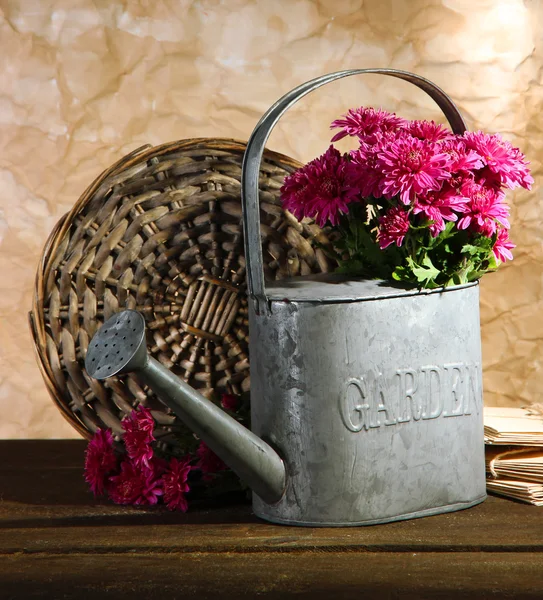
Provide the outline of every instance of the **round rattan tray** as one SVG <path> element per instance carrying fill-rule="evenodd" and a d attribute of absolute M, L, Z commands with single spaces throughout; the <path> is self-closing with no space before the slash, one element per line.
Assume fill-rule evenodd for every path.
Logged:
<path fill-rule="evenodd" d="M 94 181 L 68 214 L 59 221 L 46 243 L 36 277 L 34 299 L 30 320 L 38 361 L 49 392 L 63 415 L 87 439 L 97 428 L 110 427 L 117 436 L 122 435 L 121 419 L 140 404 L 150 408 L 156 423 L 155 436 L 164 448 L 179 446 L 189 433 L 174 415 L 133 375 L 99 382 L 88 377 L 83 366 L 88 343 L 101 324 L 114 313 L 126 307 L 140 311 L 147 321 L 149 353 L 216 403 L 223 393 L 244 397 L 249 390 L 248 326 L 240 192 L 241 163 L 246 144 L 235 140 L 202 138 L 140 148 L 117 162 Z M 261 231 L 267 280 L 327 271 L 332 267 L 319 245 L 328 243 L 325 233 L 312 223 L 300 223 L 280 207 L 279 191 L 285 176 L 300 164 L 284 155 L 266 151 L 260 173 Z"/>

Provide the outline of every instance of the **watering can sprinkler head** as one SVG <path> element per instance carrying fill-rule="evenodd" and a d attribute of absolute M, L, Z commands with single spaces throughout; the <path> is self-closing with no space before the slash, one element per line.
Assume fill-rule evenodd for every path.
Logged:
<path fill-rule="evenodd" d="M 266 502 L 272 504 L 280 500 L 285 490 L 286 474 L 284 463 L 277 453 L 265 442 L 191 387 L 147 353 L 144 317 L 136 311 L 125 310 L 112 316 L 92 338 L 87 351 L 85 367 L 89 376 L 101 380 L 117 375 L 133 372 L 158 395 L 161 400 L 191 429 Z"/>
<path fill-rule="evenodd" d="M 132 310 L 125 310 L 115 315 L 104 324 L 92 339 L 88 347 L 85 363 L 86 371 L 92 378 L 103 380 L 112 376 L 144 369 L 148 361 L 145 332 L 145 320 L 141 314 Z"/>

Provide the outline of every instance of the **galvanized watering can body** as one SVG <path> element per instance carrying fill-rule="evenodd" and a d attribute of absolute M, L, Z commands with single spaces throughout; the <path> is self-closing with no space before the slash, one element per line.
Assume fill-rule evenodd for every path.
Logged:
<path fill-rule="evenodd" d="M 477 504 L 486 498 L 483 433 L 479 297 L 477 284 L 426 293 L 403 290 L 377 281 L 341 282 L 341 278 L 295 279 L 264 288 L 258 213 L 258 178 L 260 161 L 266 140 L 279 117 L 302 96 L 335 79 L 365 72 L 386 74 L 408 80 L 429 93 L 441 107 L 455 132 L 463 132 L 466 127 L 451 99 L 427 80 L 399 71 L 372 69 L 335 73 L 307 83 L 289 93 L 264 115 L 249 141 L 242 174 L 246 254 L 250 305 L 251 410 L 253 431 L 279 450 L 287 466 L 286 493 L 273 505 L 254 495 L 253 507 L 258 516 L 274 522 L 301 525 L 333 526 L 374 524 L 456 510 Z"/>
<path fill-rule="evenodd" d="M 254 496 L 255 514 L 273 522 L 306 525 L 357 525 L 379 523 L 466 508 L 484 500 L 485 493 L 479 328 L 478 285 L 456 288 L 442 292 L 402 295 L 396 290 L 371 281 L 344 285 L 324 284 L 320 287 L 350 288 L 357 301 L 298 302 L 295 291 L 284 288 L 273 289 L 269 315 L 250 314 L 252 426 L 254 432 L 280 450 L 287 467 L 286 493 L 277 504 L 269 504 Z M 279 299 L 289 290 L 290 302 Z"/>
<path fill-rule="evenodd" d="M 292 279 L 265 287 L 260 239 L 258 185 L 262 152 L 274 124 L 291 105 L 313 89 L 339 78 L 360 73 L 380 73 L 408 80 L 427 92 L 444 111 L 455 133 L 466 130 L 463 121 L 451 100 L 430 81 L 409 73 L 385 69 L 334 72 L 298 87 L 276 103 L 259 122 L 248 143 L 242 171 L 242 192 L 249 303 L 252 432 L 182 381 L 147 353 L 144 316 L 134 311 L 122 311 L 107 321 L 89 345 L 85 361 L 88 375 L 100 379 L 133 371 L 253 489 L 255 514 L 272 522 L 296 525 L 335 526 L 374 524 L 467 508 L 485 499 L 485 480 L 478 284 L 428 291 L 406 290 L 380 281 L 349 281 L 337 276 Z"/>

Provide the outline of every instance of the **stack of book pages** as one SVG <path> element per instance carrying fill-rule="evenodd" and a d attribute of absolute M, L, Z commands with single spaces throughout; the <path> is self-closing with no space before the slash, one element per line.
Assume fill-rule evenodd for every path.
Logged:
<path fill-rule="evenodd" d="M 486 449 L 487 489 L 492 492 L 543 507 L 543 412 L 538 408 L 508 408 L 484 407 L 484 429 Z"/>

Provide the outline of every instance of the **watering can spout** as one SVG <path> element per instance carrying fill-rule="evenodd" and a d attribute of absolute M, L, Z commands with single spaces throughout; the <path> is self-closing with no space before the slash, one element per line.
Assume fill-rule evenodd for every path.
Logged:
<path fill-rule="evenodd" d="M 283 461 L 273 448 L 191 387 L 147 353 L 145 335 L 145 320 L 139 312 L 126 310 L 115 315 L 107 321 L 93 338 L 89 345 L 85 362 L 87 373 L 95 379 L 105 379 L 111 376 L 135 371 L 140 380 L 150 387 L 168 407 L 216 453 L 265 502 L 272 504 L 280 500 L 285 489 L 286 473 Z"/>

